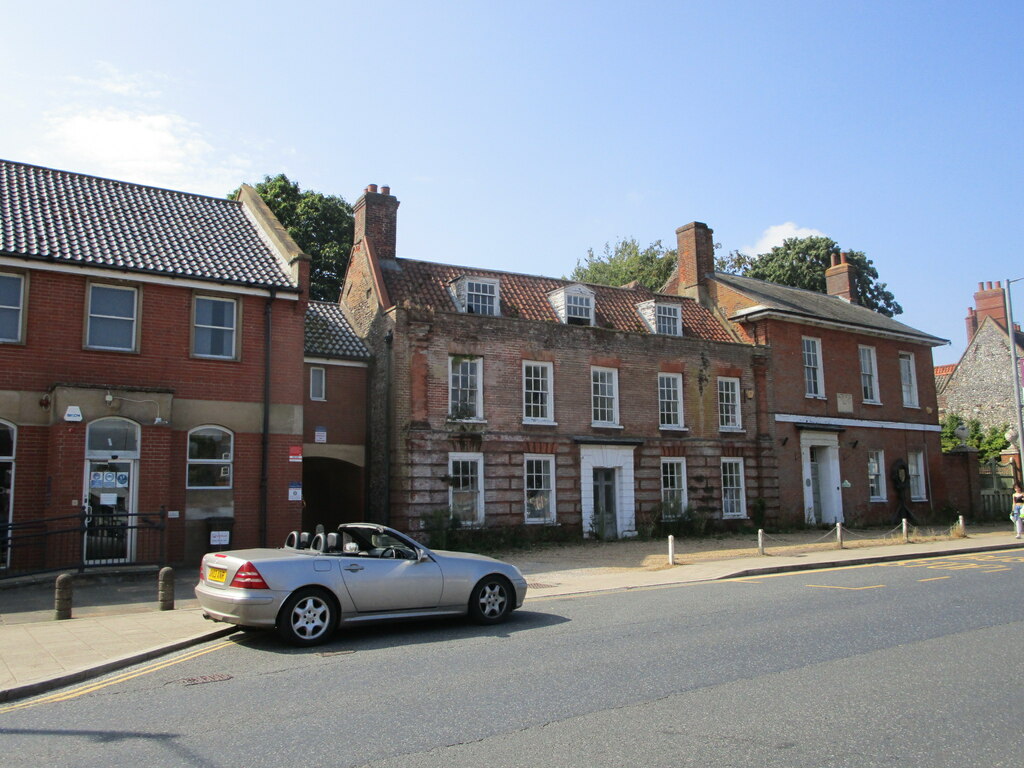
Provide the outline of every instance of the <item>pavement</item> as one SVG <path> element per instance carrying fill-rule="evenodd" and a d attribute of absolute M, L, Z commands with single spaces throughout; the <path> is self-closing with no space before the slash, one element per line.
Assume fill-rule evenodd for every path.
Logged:
<path fill-rule="evenodd" d="M 198 578 L 195 570 L 177 573 L 174 610 L 157 610 L 157 574 L 152 568 L 141 571 L 75 575 L 72 619 L 54 620 L 53 575 L 40 579 L 10 580 L 0 584 L 0 702 L 36 695 L 152 659 L 235 632 L 238 628 L 205 620 L 191 590 Z M 556 557 L 530 552 L 505 558 L 520 567 L 530 584 L 526 605 L 547 598 L 616 590 L 652 587 L 937 556 L 966 554 L 1024 547 L 1009 531 L 975 533 L 962 538 L 840 549 L 830 549 L 702 560 L 669 566 L 666 547 L 665 567 L 609 565 L 599 561 L 558 569 Z M 686 559 L 677 553 L 676 562 Z"/>

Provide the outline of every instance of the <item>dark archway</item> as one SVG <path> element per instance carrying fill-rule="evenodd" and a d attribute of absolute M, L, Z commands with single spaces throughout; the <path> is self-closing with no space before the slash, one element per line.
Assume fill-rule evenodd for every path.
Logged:
<path fill-rule="evenodd" d="M 339 524 L 346 522 L 364 521 L 363 485 L 363 471 L 360 467 L 340 460 L 320 457 L 306 457 L 303 461 L 303 492 L 304 506 L 302 520 L 302 530 L 313 531 L 319 523 L 328 531 L 334 530 Z"/>

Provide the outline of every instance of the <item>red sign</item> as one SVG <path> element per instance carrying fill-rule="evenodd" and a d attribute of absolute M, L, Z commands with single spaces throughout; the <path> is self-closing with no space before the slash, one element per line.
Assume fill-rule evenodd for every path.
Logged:
<path fill-rule="evenodd" d="M 291 446 L 289 449 L 289 462 L 302 462 L 303 458 L 302 453 L 302 445 L 298 446 Z"/>

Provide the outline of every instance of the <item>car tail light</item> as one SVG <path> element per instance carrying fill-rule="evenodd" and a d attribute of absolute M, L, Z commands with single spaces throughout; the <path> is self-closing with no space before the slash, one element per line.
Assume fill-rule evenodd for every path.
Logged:
<path fill-rule="evenodd" d="M 203 582 L 204 578 L 204 564 L 202 561 L 199 567 L 199 583 Z"/>
<path fill-rule="evenodd" d="M 269 587 L 259 572 L 251 562 L 245 562 L 237 571 L 230 585 L 232 587 L 236 587 L 246 589 L 269 589 Z"/>

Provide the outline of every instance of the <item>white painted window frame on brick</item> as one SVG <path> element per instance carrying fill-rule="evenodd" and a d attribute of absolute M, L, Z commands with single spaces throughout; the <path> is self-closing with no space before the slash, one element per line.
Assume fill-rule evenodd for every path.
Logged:
<path fill-rule="evenodd" d="M 722 506 L 722 519 L 743 519 L 747 518 L 744 459 L 735 457 L 721 457 Z"/>
<path fill-rule="evenodd" d="M 195 357 L 218 360 L 233 360 L 237 358 L 238 350 L 239 307 L 237 300 L 216 296 L 198 294 L 194 296 L 192 316 L 192 350 Z M 199 308 L 204 302 L 230 305 L 230 325 L 216 325 L 212 323 L 199 323 Z M 214 353 L 201 348 L 200 338 L 201 332 L 209 330 L 212 342 L 213 334 L 222 333 L 230 343 L 226 345 L 230 350 L 226 353 Z"/>
<path fill-rule="evenodd" d="M 910 496 L 912 501 L 926 501 L 927 497 L 924 456 L 923 451 L 917 450 L 909 450 L 907 459 Z"/>
<path fill-rule="evenodd" d="M 523 410 L 522 420 L 524 424 L 554 424 L 553 363 L 543 361 L 523 360 L 522 367 Z M 543 389 L 531 389 L 531 382 L 539 382 L 543 383 Z M 531 373 L 530 368 L 543 371 L 543 376 L 536 376 Z"/>
<path fill-rule="evenodd" d="M 867 450 L 867 473 L 869 497 L 870 502 L 883 502 L 887 501 L 885 477 L 885 459 L 883 450 Z"/>
<path fill-rule="evenodd" d="M 618 369 L 596 366 L 591 366 L 591 403 L 592 427 L 620 427 L 619 418 L 619 400 Z M 605 415 L 610 415 L 611 419 L 598 418 Z"/>
<path fill-rule="evenodd" d="M 453 421 L 483 421 L 483 357 L 471 355 L 449 355 L 449 403 L 448 418 Z M 462 370 L 463 365 L 471 367 L 472 372 Z M 463 392 L 473 396 L 464 398 Z"/>
<path fill-rule="evenodd" d="M 222 426 L 213 424 L 206 424 L 194 428 L 188 431 L 187 449 L 186 490 L 231 490 L 233 486 L 233 471 L 234 433 Z M 228 437 L 228 450 L 215 457 L 198 457 L 194 455 L 194 449 L 193 436 L 201 432 L 216 432 Z M 193 484 L 192 477 L 192 469 L 204 469 L 210 467 L 217 469 L 216 476 L 226 481 L 221 484 Z"/>
<path fill-rule="evenodd" d="M 555 456 L 551 454 L 538 454 L 526 453 L 524 457 L 523 469 L 524 487 L 524 519 L 526 524 L 554 524 L 556 520 L 556 508 Z M 540 499 L 546 499 L 546 504 L 542 505 Z"/>
<path fill-rule="evenodd" d="M 859 345 L 858 349 L 862 402 L 870 404 L 881 404 L 879 389 L 876 349 L 872 346 Z"/>
<path fill-rule="evenodd" d="M 679 373 L 667 373 L 663 372 L 658 374 L 658 394 L 659 428 L 663 430 L 686 430 L 683 400 L 683 376 Z"/>
<path fill-rule="evenodd" d="M 904 407 L 915 408 L 920 408 L 916 374 L 916 362 L 914 353 L 908 352 L 898 352 L 902 398 Z"/>
<path fill-rule="evenodd" d="M 661 457 L 661 482 L 662 520 L 669 520 L 676 519 L 684 513 L 688 505 L 687 480 L 686 461 L 685 457 Z"/>
<path fill-rule="evenodd" d="M 21 343 L 24 337 L 25 297 L 26 293 L 25 288 L 26 281 L 24 275 L 4 272 L 0 272 L 0 328 L 0 343 Z"/>
<path fill-rule="evenodd" d="M 740 379 L 736 377 L 717 377 L 717 384 L 719 431 L 743 431 L 741 399 Z"/>
<path fill-rule="evenodd" d="M 138 343 L 139 290 L 134 287 L 117 286 L 98 282 L 90 282 L 88 288 L 88 317 L 86 337 L 86 348 L 107 351 L 132 352 L 137 351 Z M 130 342 L 127 346 L 101 343 L 102 339 L 94 339 L 94 333 L 98 336 L 104 323 L 110 324 L 120 328 L 129 327 Z M 112 308 L 104 307 L 102 300 L 103 292 L 111 292 L 107 295 L 118 293 L 131 295 L 132 306 L 130 315 L 120 314 L 111 314 Z"/>
<path fill-rule="evenodd" d="M 453 452 L 448 454 L 449 496 L 449 508 L 452 519 L 458 519 L 463 524 L 474 526 L 482 526 L 485 518 L 484 473 L 484 463 L 483 454 L 478 452 Z M 457 515 L 457 506 L 463 502 L 463 498 L 456 498 L 458 493 L 465 493 L 467 501 L 472 493 L 475 497 L 473 501 L 476 513 L 474 517 L 469 519 Z M 477 488 L 455 488 L 459 484 L 465 482 L 464 478 L 473 475 L 472 469 L 466 476 L 461 471 L 471 466 L 475 467 L 476 482 Z"/>
<path fill-rule="evenodd" d="M 312 366 L 310 369 L 310 400 L 315 401 L 326 401 L 326 368 L 318 366 Z"/>
<path fill-rule="evenodd" d="M 822 357 L 822 347 L 820 338 L 804 336 L 802 340 L 803 369 L 804 373 L 805 397 L 817 399 L 825 399 Z"/>

